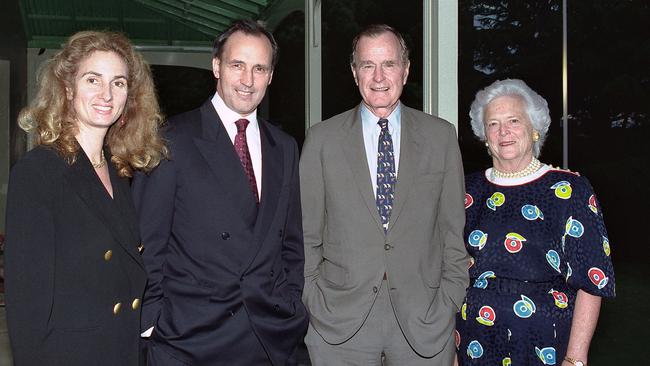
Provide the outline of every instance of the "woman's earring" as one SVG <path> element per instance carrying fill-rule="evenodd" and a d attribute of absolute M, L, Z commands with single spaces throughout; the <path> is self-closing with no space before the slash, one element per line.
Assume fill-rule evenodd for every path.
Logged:
<path fill-rule="evenodd" d="M 532 138 L 533 142 L 537 142 L 538 141 L 540 137 L 539 133 L 535 130 L 532 134 Z"/>
<path fill-rule="evenodd" d="M 120 119 L 118 123 L 119 127 L 123 127 L 124 126 L 126 122 L 124 118 L 124 116 L 123 114 L 120 118 Z"/>

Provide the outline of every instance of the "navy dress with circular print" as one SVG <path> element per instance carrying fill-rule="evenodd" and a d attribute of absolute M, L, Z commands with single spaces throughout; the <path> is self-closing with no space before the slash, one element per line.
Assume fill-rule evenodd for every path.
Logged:
<path fill-rule="evenodd" d="M 610 256 L 610 247 L 600 206 L 587 179 L 569 171 L 550 169 L 546 165 L 535 179 L 518 185 L 498 185 L 487 179 L 485 171 L 466 176 L 466 212 L 465 243 L 473 261 L 470 271 L 470 287 L 458 318 L 456 339 L 460 365 L 560 365 L 566 352 L 577 291 L 582 290 L 590 294 L 603 297 L 613 297 L 615 293 L 614 273 Z"/>

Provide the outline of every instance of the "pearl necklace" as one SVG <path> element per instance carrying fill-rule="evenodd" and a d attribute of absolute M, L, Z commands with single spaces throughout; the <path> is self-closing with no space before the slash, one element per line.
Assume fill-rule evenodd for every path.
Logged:
<path fill-rule="evenodd" d="M 98 162 L 93 162 L 92 160 L 90 161 L 92 166 L 96 169 L 99 169 L 105 166 L 107 162 L 107 161 L 104 154 L 103 149 L 101 150 L 101 154 L 100 161 Z"/>
<path fill-rule="evenodd" d="M 533 158 L 527 167 L 522 170 L 515 172 L 502 172 L 493 167 L 490 175 L 494 178 L 518 178 L 527 176 L 534 173 L 541 168 L 542 164 L 539 160 L 534 157 Z"/>

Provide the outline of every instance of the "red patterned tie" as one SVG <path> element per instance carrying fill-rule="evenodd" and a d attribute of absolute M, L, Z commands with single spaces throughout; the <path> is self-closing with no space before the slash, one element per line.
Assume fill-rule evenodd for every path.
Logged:
<path fill-rule="evenodd" d="M 237 129 L 237 133 L 234 142 L 234 146 L 248 180 L 256 201 L 259 203 L 259 199 L 257 186 L 254 172 L 246 138 L 246 129 L 249 123 L 248 119 L 240 119 L 235 122 Z"/>

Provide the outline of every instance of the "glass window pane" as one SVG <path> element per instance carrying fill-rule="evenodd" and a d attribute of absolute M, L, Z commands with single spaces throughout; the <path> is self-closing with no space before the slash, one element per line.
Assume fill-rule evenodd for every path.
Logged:
<path fill-rule="evenodd" d="M 361 100 L 358 90 L 354 82 L 350 68 L 349 60 L 352 39 L 364 27 L 371 24 L 384 23 L 394 27 L 403 35 L 411 51 L 410 58 L 410 74 L 401 99 L 403 103 L 411 107 L 421 110 L 423 105 L 422 80 L 423 4 L 422 0 L 403 0 L 398 2 L 390 0 L 360 0 L 356 1 L 340 0 L 327 0 L 322 2 L 322 32 L 323 48 L 322 57 L 323 93 L 322 102 L 323 120 L 356 106 Z"/>
<path fill-rule="evenodd" d="M 540 158 L 544 162 L 560 166 L 562 161 L 562 129 L 561 125 L 562 111 L 562 17 L 561 1 L 557 0 L 532 2 L 461 0 L 459 7 L 459 135 L 465 170 L 467 174 L 493 165 L 484 145 L 475 137 L 471 129 L 468 113 L 476 92 L 497 80 L 512 78 L 522 79 L 547 100 L 551 113 L 552 122 L 547 139 Z"/>
<path fill-rule="evenodd" d="M 204 69 L 191 67 L 172 65 L 151 65 L 152 71 L 161 109 L 166 117 L 170 117 L 196 108 L 200 106 L 209 98 L 214 95 L 216 84 L 212 71 Z M 205 54 L 206 62 L 212 56 Z"/>
<path fill-rule="evenodd" d="M 640 204 L 640 200 L 646 201 L 650 190 L 646 179 L 650 174 L 650 166 L 647 162 L 650 142 L 650 28 L 646 25 L 650 16 L 650 5 L 646 2 L 620 0 L 603 2 L 569 2 L 568 12 L 569 80 L 569 160 L 571 169 L 578 171 L 588 177 L 595 189 L 605 213 L 612 247 L 617 258 L 633 259 L 646 257 L 639 244 L 639 229 L 646 225 L 648 216 L 646 205 Z"/>
<path fill-rule="evenodd" d="M 272 83 L 267 92 L 269 104 L 269 120 L 280 127 L 295 138 L 301 147 L 304 140 L 305 130 L 305 19 L 303 11 L 297 11 L 288 15 L 273 31 L 274 36 L 279 46 L 279 59 L 274 71 Z"/>

